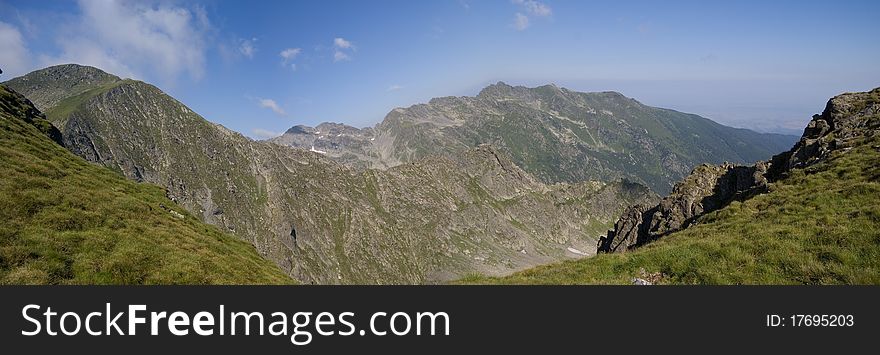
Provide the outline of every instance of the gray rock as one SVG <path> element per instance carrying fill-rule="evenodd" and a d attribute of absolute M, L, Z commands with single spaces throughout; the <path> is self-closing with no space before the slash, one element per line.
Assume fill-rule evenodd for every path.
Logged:
<path fill-rule="evenodd" d="M 652 285 L 652 283 L 644 279 L 638 278 L 633 278 L 632 277 L 631 282 L 633 285 Z"/>
<path fill-rule="evenodd" d="M 741 201 L 766 191 L 768 184 L 785 176 L 789 170 L 805 168 L 822 161 L 832 152 L 838 150 L 846 151 L 858 140 L 870 135 L 877 135 L 880 127 L 880 87 L 869 92 L 841 94 L 831 99 L 821 115 L 814 115 L 812 120 L 807 126 L 802 137 L 791 150 L 774 156 L 770 161 L 762 161 L 750 166 L 741 166 L 727 163 L 715 166 L 706 164 L 697 167 L 681 182 L 675 185 L 673 192 L 654 206 L 635 205 L 627 208 L 606 236 L 598 240 L 597 251 L 603 253 L 626 252 L 698 222 L 701 216 L 724 207 L 733 201 Z"/>
<path fill-rule="evenodd" d="M 704 164 L 695 168 L 685 180 L 677 184 L 670 195 L 662 199 L 659 204 L 652 207 L 637 205 L 629 207 L 615 224 L 614 229 L 608 232 L 606 237 L 600 239 L 597 246 L 598 252 L 623 252 L 638 247 L 668 234 L 685 228 L 695 222 L 698 217 L 706 213 L 722 208 L 734 200 L 741 200 L 766 190 L 767 180 L 764 175 L 768 166 L 765 162 L 749 167 L 726 163 L 718 166 Z"/>

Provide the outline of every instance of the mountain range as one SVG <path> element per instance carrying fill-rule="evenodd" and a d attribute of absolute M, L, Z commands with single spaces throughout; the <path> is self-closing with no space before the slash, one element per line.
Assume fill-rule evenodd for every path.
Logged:
<path fill-rule="evenodd" d="M 295 126 L 271 142 L 320 152 L 344 164 L 358 168 L 388 168 L 434 155 L 452 155 L 480 144 L 491 144 L 524 170 L 546 184 L 592 180 L 608 181 L 623 178 L 646 185 L 659 194 L 669 193 L 674 183 L 686 176 L 694 166 L 704 163 L 752 163 L 792 147 L 798 137 L 775 134 L 761 134 L 753 131 L 728 127 L 696 115 L 647 106 L 616 92 L 581 93 L 551 85 L 530 88 L 498 82 L 483 89 L 474 97 L 445 97 L 432 99 L 427 103 L 392 110 L 381 122 L 372 127 L 361 129 L 337 123 L 324 123 L 315 127 Z"/>
<path fill-rule="evenodd" d="M 751 163 L 789 148 L 795 138 L 726 127 L 699 116 L 646 106 L 617 93 L 579 93 L 551 85 L 535 88 L 513 87 L 500 83 L 487 87 L 475 97 L 448 97 L 393 111 L 376 127 L 361 129 L 339 124 L 294 127 L 271 141 L 255 141 L 210 122 L 151 84 L 111 75 L 93 67 L 62 65 L 39 70 L 3 83 L 10 89 L 25 95 L 45 117 L 57 145 L 85 160 L 141 184 L 162 186 L 165 198 L 199 220 L 252 244 L 257 253 L 297 281 L 308 283 L 382 284 L 443 282 L 474 274 L 500 276 L 539 265 L 594 255 L 600 239 L 630 205 L 653 205 L 698 163 Z M 30 139 L 16 135 L 11 141 Z"/>
<path fill-rule="evenodd" d="M 502 278 L 471 277 L 460 282 L 483 283 L 570 284 L 574 283 L 701 284 L 880 284 L 880 149 L 880 87 L 869 92 L 841 94 L 829 100 L 823 112 L 813 116 L 796 145 L 789 150 L 752 165 L 700 165 L 657 204 L 631 205 L 599 243 L 600 254 L 592 258 L 542 266 Z"/>

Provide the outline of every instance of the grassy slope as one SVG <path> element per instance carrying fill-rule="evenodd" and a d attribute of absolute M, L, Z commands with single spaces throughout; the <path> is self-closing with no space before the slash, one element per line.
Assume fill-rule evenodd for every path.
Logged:
<path fill-rule="evenodd" d="M 17 104 L 6 89 L 0 85 L 0 100 L 5 105 L 0 112 L 0 284 L 203 284 L 292 283 L 274 264 L 260 258 L 252 246 L 201 222 L 166 198 L 161 187 L 129 181 L 105 168 L 87 163 L 45 137 L 32 125 L 13 115 L 8 106 Z M 182 219 L 174 217 L 169 209 L 186 216 Z"/>
<path fill-rule="evenodd" d="M 879 138 L 875 137 L 846 153 L 837 152 L 827 161 L 804 170 L 795 170 L 785 179 L 773 184 L 770 192 L 741 203 L 736 202 L 725 208 L 703 217 L 702 223 L 664 238 L 634 252 L 626 254 L 604 254 L 591 258 L 538 267 L 503 278 L 467 277 L 459 283 L 513 284 L 626 284 L 643 269 L 649 273 L 660 272 L 665 275 L 661 283 L 686 284 L 880 284 L 880 165 Z"/>

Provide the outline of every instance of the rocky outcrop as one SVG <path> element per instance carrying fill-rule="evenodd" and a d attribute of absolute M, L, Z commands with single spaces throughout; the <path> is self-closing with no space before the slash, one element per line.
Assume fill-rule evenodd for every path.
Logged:
<path fill-rule="evenodd" d="M 642 245 L 668 234 L 685 228 L 703 214 L 722 208 L 734 200 L 742 200 L 753 194 L 763 192 L 767 185 L 766 173 L 768 164 L 761 163 L 748 167 L 726 163 L 718 166 L 704 164 L 698 167 L 683 181 L 677 184 L 670 195 L 662 199 L 658 205 L 652 207 L 637 205 L 629 207 L 615 224 L 615 229 L 608 232 L 607 236 L 600 239 L 597 248 L 598 252 L 622 252 Z"/>
<path fill-rule="evenodd" d="M 14 91 L 8 89 L 4 86 L 0 86 L 3 90 L 3 94 L 0 98 L 0 109 L 13 116 L 18 117 L 37 128 L 41 132 L 50 139 L 59 144 L 62 144 L 62 136 L 60 131 L 48 121 L 43 113 L 36 109 L 32 102 L 24 96 Z"/>
<path fill-rule="evenodd" d="M 775 176 L 793 168 L 803 168 L 825 159 L 832 151 L 851 148 L 855 142 L 861 139 L 867 134 L 875 134 L 880 122 L 878 115 L 880 108 L 877 103 L 880 99 L 880 87 L 869 92 L 859 93 L 847 93 L 832 98 L 821 115 L 814 115 L 812 120 L 808 124 L 801 138 L 791 150 L 774 158 L 773 163 L 778 167 L 770 172 Z"/>
<path fill-rule="evenodd" d="M 698 222 L 701 216 L 724 207 L 733 201 L 747 199 L 756 194 L 765 192 L 769 183 L 783 177 L 791 169 L 804 168 L 822 161 L 833 151 L 849 149 L 855 143 L 867 136 L 876 135 L 880 126 L 880 87 L 869 92 L 842 94 L 831 99 L 821 115 L 815 115 L 806 128 L 802 137 L 791 150 L 773 157 L 770 161 L 757 163 L 751 166 L 740 166 L 727 163 L 717 166 L 704 164 L 694 169 L 688 177 L 676 185 L 672 193 L 653 206 L 637 205 L 629 207 L 617 221 L 613 230 L 608 231 L 605 237 L 600 238 L 597 247 L 598 252 L 611 253 L 628 251 Z"/>

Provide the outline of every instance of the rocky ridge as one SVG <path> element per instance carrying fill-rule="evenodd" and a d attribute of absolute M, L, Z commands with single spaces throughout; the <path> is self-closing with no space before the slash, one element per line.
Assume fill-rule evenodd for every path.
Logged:
<path fill-rule="evenodd" d="M 167 196 L 203 220 L 252 243 L 263 257 L 270 259 L 298 281 L 318 283 L 428 283 L 453 279 L 474 272 L 498 275 L 557 260 L 594 254 L 595 240 L 627 204 L 656 200 L 656 195 L 643 186 L 623 180 L 612 182 L 587 181 L 571 184 L 546 184 L 523 169 L 496 145 L 476 145 L 453 154 L 433 154 L 383 170 L 351 168 L 319 152 L 254 141 L 208 121 L 152 85 L 137 81 L 118 79 L 45 102 L 55 102 L 47 116 L 60 129 L 64 146 L 82 158 L 108 167 L 129 178 L 164 186 Z M 57 77 L 62 72 L 92 71 L 68 65 L 44 69 L 8 82 L 26 95 L 42 92 L 31 84 L 44 81 L 28 78 Z M 337 129 L 344 132 L 346 127 L 328 127 L 328 132 Z M 76 86 L 56 82 L 58 88 Z"/>
<path fill-rule="evenodd" d="M 296 126 L 270 142 L 318 151 L 333 159 L 358 169 L 371 168 L 384 169 L 420 159 L 429 155 L 453 155 L 481 144 L 492 144 L 507 155 L 519 166 L 545 183 L 597 180 L 608 181 L 624 178 L 644 184 L 661 194 L 670 193 L 673 183 L 685 177 L 694 166 L 706 162 L 714 164 L 724 162 L 751 163 L 790 148 L 796 137 L 760 133 L 727 127 L 698 116 L 644 105 L 617 92 L 580 93 L 552 85 L 530 88 L 498 82 L 485 88 L 475 97 L 444 97 L 432 99 L 427 103 L 394 109 L 376 126 L 362 129 L 336 124 L 323 123 L 317 127 Z"/>
<path fill-rule="evenodd" d="M 705 164 L 694 169 L 690 175 L 675 186 L 672 193 L 653 206 L 640 204 L 629 207 L 617 221 L 613 229 L 598 241 L 597 250 L 604 253 L 624 252 L 637 248 L 666 235 L 686 228 L 695 223 L 699 223 L 699 218 L 707 213 L 720 209 L 734 201 L 741 201 L 767 191 L 768 183 L 781 179 L 792 169 L 802 169 L 821 162 L 834 151 L 851 149 L 852 145 L 868 136 L 877 135 L 880 127 L 880 87 L 869 92 L 841 94 L 831 99 L 822 113 L 814 116 L 805 129 L 802 137 L 790 150 L 775 156 L 770 161 L 762 161 L 750 166 L 744 166 L 727 163 L 717 166 Z"/>

